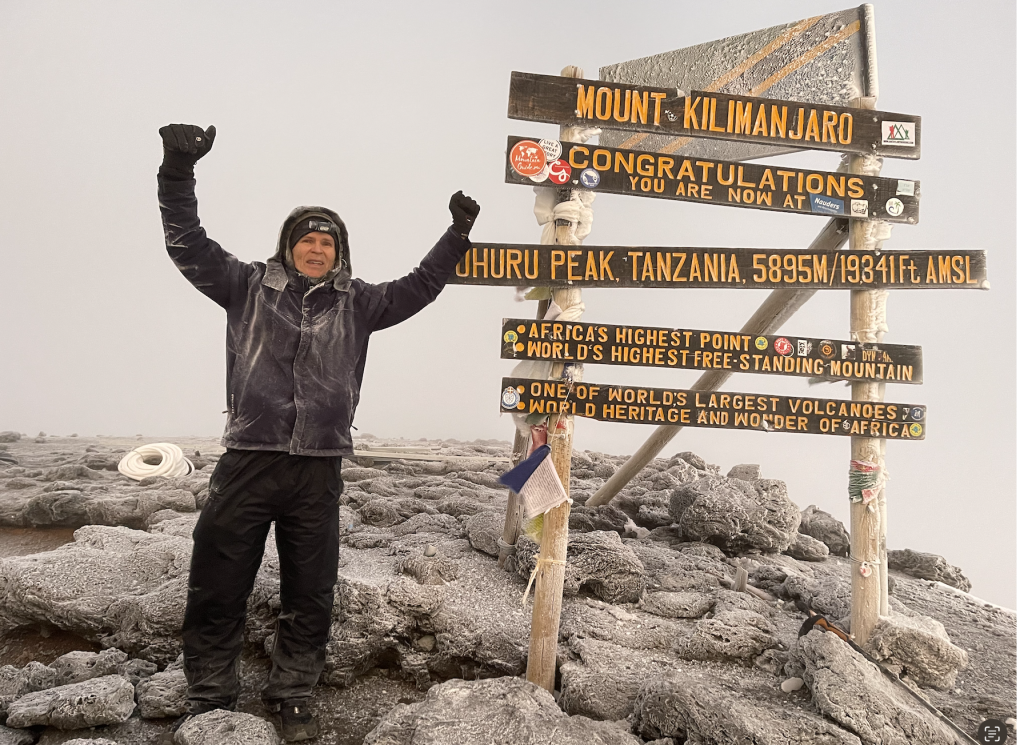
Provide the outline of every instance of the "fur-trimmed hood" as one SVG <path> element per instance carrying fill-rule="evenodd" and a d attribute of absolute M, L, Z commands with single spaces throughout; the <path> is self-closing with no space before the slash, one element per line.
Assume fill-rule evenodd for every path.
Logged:
<path fill-rule="evenodd" d="M 286 256 L 289 249 L 288 242 L 293 228 L 300 220 L 312 217 L 325 217 L 335 223 L 339 228 L 341 239 L 341 244 L 338 248 L 335 265 L 325 278 L 343 282 L 352 279 L 352 268 L 347 229 L 344 223 L 336 212 L 327 208 L 319 206 L 299 206 L 290 213 L 282 225 L 280 230 L 276 253 L 268 262 L 275 262 L 286 266 Z"/>

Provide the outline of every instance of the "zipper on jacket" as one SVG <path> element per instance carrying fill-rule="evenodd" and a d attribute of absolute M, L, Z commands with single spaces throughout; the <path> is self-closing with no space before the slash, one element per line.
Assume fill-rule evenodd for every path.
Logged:
<path fill-rule="evenodd" d="M 235 394 L 232 393 L 230 397 L 230 412 L 232 417 L 236 416 L 235 415 Z"/>

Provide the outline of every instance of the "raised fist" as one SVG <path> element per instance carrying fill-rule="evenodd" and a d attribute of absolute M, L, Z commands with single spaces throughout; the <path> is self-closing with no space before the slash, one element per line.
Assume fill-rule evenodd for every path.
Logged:
<path fill-rule="evenodd" d="M 164 170 L 170 170 L 176 175 L 191 178 L 194 164 L 211 150 L 216 134 L 216 128 L 212 125 L 205 130 L 196 125 L 180 124 L 171 124 L 160 128 L 159 133 L 163 141 L 164 155 L 162 166 Z"/>
<path fill-rule="evenodd" d="M 465 196 L 461 190 L 452 195 L 450 202 L 449 207 L 453 220 L 453 224 L 459 234 L 466 238 L 472 228 L 476 218 L 481 210 L 479 206 L 471 197 Z"/>

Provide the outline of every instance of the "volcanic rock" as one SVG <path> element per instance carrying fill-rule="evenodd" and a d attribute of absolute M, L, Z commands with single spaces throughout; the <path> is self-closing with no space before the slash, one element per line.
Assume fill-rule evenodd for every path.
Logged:
<path fill-rule="evenodd" d="M 76 683 L 27 694 L 10 704 L 8 711 L 7 726 L 21 728 L 36 725 L 48 725 L 63 729 L 72 729 L 120 723 L 128 719 L 135 707 L 134 697 L 135 689 L 128 680 L 118 675 L 109 675 Z"/>
<path fill-rule="evenodd" d="M 673 517 L 680 525 L 680 533 L 684 539 L 715 544 L 727 553 L 734 555 L 750 551 L 780 552 L 793 543 L 800 521 L 800 512 L 788 497 L 785 483 L 777 480 L 763 479 L 744 481 L 712 474 L 672 491 L 670 510 Z"/>
<path fill-rule="evenodd" d="M 941 582 L 966 592 L 970 591 L 971 583 L 960 568 L 952 565 L 943 557 L 935 554 L 920 552 L 910 549 L 888 551 L 888 561 L 890 570 L 899 571 L 912 577 Z"/>
<path fill-rule="evenodd" d="M 848 556 L 850 548 L 850 537 L 843 523 L 826 512 L 818 509 L 815 505 L 811 505 L 802 511 L 799 532 L 823 542 L 828 548 L 831 554 L 837 556 Z"/>
<path fill-rule="evenodd" d="M 397 705 L 364 740 L 364 745 L 451 745 L 455 743 L 513 743 L 523 745 L 640 745 L 640 741 L 620 727 L 608 722 L 597 722 L 582 716 L 570 716 L 562 712 L 550 694 L 533 684 L 517 677 L 471 681 L 452 680 L 433 687 L 421 703 Z"/>

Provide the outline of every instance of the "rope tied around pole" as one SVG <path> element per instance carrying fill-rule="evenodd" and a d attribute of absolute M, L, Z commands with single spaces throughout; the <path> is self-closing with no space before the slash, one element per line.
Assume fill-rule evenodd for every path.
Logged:
<path fill-rule="evenodd" d="M 861 460 L 850 460 L 848 493 L 851 501 L 855 503 L 864 503 L 870 511 L 874 511 L 874 503 L 889 477 L 887 472 L 880 464 Z"/>
<path fill-rule="evenodd" d="M 522 604 L 525 608 L 530 591 L 539 571 L 543 565 L 559 565 L 564 566 L 568 563 L 564 560 L 558 560 L 546 558 L 540 558 L 532 571 L 526 588 L 522 598 Z"/>

